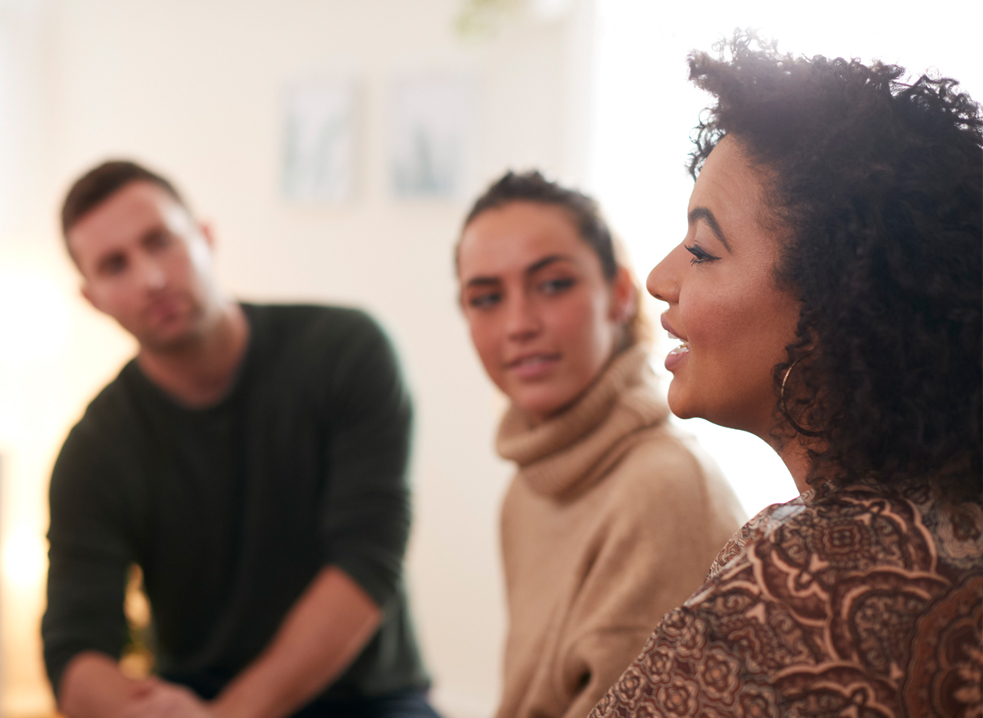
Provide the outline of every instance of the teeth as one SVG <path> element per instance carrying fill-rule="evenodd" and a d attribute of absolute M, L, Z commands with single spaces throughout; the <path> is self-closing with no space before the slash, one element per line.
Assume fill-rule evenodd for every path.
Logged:
<path fill-rule="evenodd" d="M 684 341 L 670 331 L 667 331 L 668 337 L 672 340 L 679 340 L 680 344 L 679 348 L 681 349 L 688 350 L 688 341 Z"/>

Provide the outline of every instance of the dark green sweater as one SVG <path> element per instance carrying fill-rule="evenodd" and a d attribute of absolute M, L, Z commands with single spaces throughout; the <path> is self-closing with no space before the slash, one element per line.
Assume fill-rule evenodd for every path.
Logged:
<path fill-rule="evenodd" d="M 325 696 L 371 695 L 427 685 L 409 618 L 401 572 L 411 515 L 406 472 L 410 440 L 411 408 L 392 348 L 376 324 L 364 313 L 342 308 L 243 305 L 251 330 L 249 347 L 231 393 L 215 406 L 197 411 L 181 406 L 149 381 L 134 360 L 94 399 L 65 442 L 52 474 L 48 606 L 42 624 L 46 668 L 56 690 L 65 665 L 79 652 L 92 649 L 118 658 L 128 635 L 122 602 L 129 565 L 141 565 L 152 609 L 158 673 L 188 686 L 210 699 L 269 643 L 281 620 L 321 567 L 333 564 L 348 573 L 385 611 L 379 633 Z"/>

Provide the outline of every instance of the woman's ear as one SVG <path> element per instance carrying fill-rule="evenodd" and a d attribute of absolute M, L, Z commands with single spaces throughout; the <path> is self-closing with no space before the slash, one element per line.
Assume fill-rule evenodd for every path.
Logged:
<path fill-rule="evenodd" d="M 619 266 L 612 284 L 612 299 L 609 318 L 618 323 L 628 323 L 636 315 L 639 300 L 637 287 L 633 281 L 630 271 L 625 266 Z"/>
<path fill-rule="evenodd" d="M 202 221 L 198 223 L 198 228 L 210 249 L 214 251 L 216 243 L 214 230 L 212 224 L 209 222 Z"/>

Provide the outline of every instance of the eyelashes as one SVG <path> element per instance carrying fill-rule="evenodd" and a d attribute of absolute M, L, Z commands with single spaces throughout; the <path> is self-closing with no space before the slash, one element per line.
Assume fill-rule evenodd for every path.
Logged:
<path fill-rule="evenodd" d="M 569 277 L 564 277 L 545 281 L 539 285 L 541 293 L 548 295 L 553 295 L 561 293 L 574 286 L 575 280 Z"/>
<path fill-rule="evenodd" d="M 490 292 L 476 295 L 467 299 L 466 302 L 469 306 L 475 309 L 487 309 L 497 304 L 500 300 L 500 295 L 497 293 Z"/>
<path fill-rule="evenodd" d="M 718 260 L 720 258 L 713 255 L 706 251 L 699 245 L 695 243 L 691 245 L 685 246 L 686 250 L 692 254 L 691 264 L 697 265 Z"/>

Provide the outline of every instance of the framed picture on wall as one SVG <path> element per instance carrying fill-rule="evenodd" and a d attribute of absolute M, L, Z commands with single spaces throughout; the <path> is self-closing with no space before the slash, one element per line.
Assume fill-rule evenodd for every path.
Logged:
<path fill-rule="evenodd" d="M 356 153 L 355 140 L 356 86 L 353 80 L 322 78 L 292 81 L 285 89 L 283 103 L 283 144 L 282 193 L 285 198 L 292 201 L 322 203 L 341 203 L 351 200 L 354 194 Z"/>
<path fill-rule="evenodd" d="M 389 155 L 391 191 L 396 198 L 454 198 L 462 196 L 467 188 L 474 147 L 474 82 L 467 77 L 432 74 L 399 78 L 392 83 L 390 102 L 391 113 Z"/>

